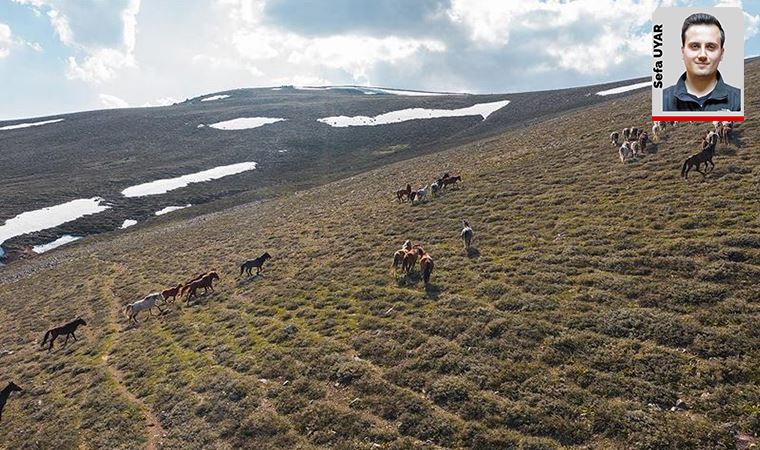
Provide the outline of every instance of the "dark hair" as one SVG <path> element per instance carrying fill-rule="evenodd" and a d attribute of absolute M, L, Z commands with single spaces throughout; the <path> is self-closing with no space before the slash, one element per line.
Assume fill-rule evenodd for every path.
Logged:
<path fill-rule="evenodd" d="M 684 20 L 681 33 L 682 47 L 685 45 L 685 34 L 688 28 L 693 25 L 716 25 L 720 31 L 721 39 L 721 49 L 724 45 L 725 39 L 725 33 L 720 23 L 716 17 L 706 13 L 696 13 L 689 16 Z"/>

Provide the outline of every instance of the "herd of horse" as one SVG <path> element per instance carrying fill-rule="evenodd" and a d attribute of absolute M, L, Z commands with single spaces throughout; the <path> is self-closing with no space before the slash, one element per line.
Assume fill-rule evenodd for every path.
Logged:
<path fill-rule="evenodd" d="M 708 130 L 705 135 L 701 136 L 701 152 L 689 156 L 681 166 L 681 177 L 688 181 L 688 172 L 693 168 L 705 177 L 708 172 L 713 170 L 715 166 L 712 160 L 719 142 L 730 145 L 733 135 L 733 122 L 727 121 L 713 121 L 714 130 Z M 643 128 L 631 127 L 622 129 L 623 144 L 618 147 L 618 153 L 621 162 L 625 162 L 633 158 L 639 157 L 646 153 L 646 144 L 650 142 L 648 134 Z M 668 126 L 675 127 L 676 122 L 655 121 L 652 127 L 652 134 L 659 140 Z M 621 133 L 614 131 L 609 135 L 612 145 L 618 146 Z M 700 168 L 704 164 L 704 173 Z"/>
<path fill-rule="evenodd" d="M 449 186 L 453 186 L 462 181 L 461 175 L 452 176 L 447 172 L 441 177 L 419 189 L 415 190 L 412 189 L 411 184 L 407 184 L 405 188 L 400 189 L 396 191 L 396 197 L 399 202 L 403 202 L 407 200 L 413 205 L 415 200 L 419 202 L 428 198 L 428 194 L 434 197 Z"/>

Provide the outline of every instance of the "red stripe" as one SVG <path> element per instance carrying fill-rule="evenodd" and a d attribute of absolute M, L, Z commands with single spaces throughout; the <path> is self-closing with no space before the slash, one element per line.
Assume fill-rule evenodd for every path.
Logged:
<path fill-rule="evenodd" d="M 652 116 L 652 121 L 696 121 L 700 122 L 721 121 L 744 121 L 744 116 Z"/>

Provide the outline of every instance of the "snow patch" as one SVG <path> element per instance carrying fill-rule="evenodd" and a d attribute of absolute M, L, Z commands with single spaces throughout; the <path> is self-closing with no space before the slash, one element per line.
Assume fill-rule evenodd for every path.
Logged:
<path fill-rule="evenodd" d="M 204 182 L 255 169 L 257 164 L 256 162 L 245 162 L 235 164 L 217 167 L 207 170 L 170 179 L 162 179 L 129 187 L 120 192 L 126 197 L 138 197 L 161 194 L 184 187 L 192 183 Z"/>
<path fill-rule="evenodd" d="M 367 126 L 372 126 L 395 123 L 418 119 L 430 119 L 444 117 L 454 117 L 479 115 L 485 120 L 491 114 L 509 104 L 508 100 L 477 104 L 472 106 L 463 108 L 450 110 L 444 109 L 431 109 L 415 108 L 393 111 L 372 117 L 364 116 L 336 116 L 317 119 L 318 121 L 334 127 Z"/>

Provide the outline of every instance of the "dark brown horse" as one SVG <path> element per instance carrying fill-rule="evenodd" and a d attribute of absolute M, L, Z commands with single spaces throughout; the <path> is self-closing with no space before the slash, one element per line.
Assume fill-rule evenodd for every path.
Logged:
<path fill-rule="evenodd" d="M 15 391 L 20 392 L 24 391 L 23 389 L 11 381 L 0 393 L 0 421 L 2 417 L 2 411 L 11 393 Z"/>
<path fill-rule="evenodd" d="M 52 349 L 55 339 L 60 335 L 65 334 L 66 336 L 62 348 L 65 348 L 69 336 L 73 337 L 76 342 L 77 340 L 75 333 L 76 329 L 81 325 L 87 325 L 85 321 L 81 318 L 78 318 L 60 327 L 53 328 L 47 331 L 40 346 L 44 346 L 50 336 L 50 342 L 48 352 Z"/>
<path fill-rule="evenodd" d="M 693 168 L 703 175 L 703 179 L 707 175 L 700 170 L 700 165 L 705 162 L 705 169 L 707 172 L 708 163 L 712 166 L 710 170 L 714 169 L 714 164 L 712 161 L 716 145 L 713 143 L 708 143 L 703 140 L 703 149 L 701 152 L 691 156 L 685 160 L 682 166 L 681 175 L 685 180 L 688 180 L 688 173 L 692 167 Z"/>
<path fill-rule="evenodd" d="M 432 258 L 428 253 L 424 253 L 420 260 L 420 269 L 422 276 L 424 282 L 426 287 L 428 286 L 433 269 L 434 266 Z"/>
<path fill-rule="evenodd" d="M 204 295 L 208 292 L 209 288 L 214 293 L 214 289 L 212 284 L 214 280 L 220 280 L 218 273 L 214 271 L 211 271 L 198 280 L 193 282 L 188 285 L 188 293 L 186 299 L 188 306 L 190 298 L 197 296 L 197 289 L 204 288 Z"/>
<path fill-rule="evenodd" d="M 160 292 L 164 300 L 168 303 L 168 299 L 171 297 L 173 300 L 171 301 L 176 301 L 176 296 L 179 294 L 181 289 L 183 285 L 181 283 L 176 286 L 177 287 L 166 289 Z"/>
<path fill-rule="evenodd" d="M 257 270 L 256 276 L 257 274 L 258 276 L 263 269 L 263 264 L 267 261 L 265 260 L 271 259 L 271 255 L 267 251 L 259 257 L 251 260 L 245 261 L 240 267 L 240 274 L 242 277 L 244 270 L 248 276 L 252 276 L 252 269 L 254 266 Z"/>
<path fill-rule="evenodd" d="M 407 184 L 406 188 L 396 191 L 397 200 L 400 202 L 404 201 L 405 196 L 408 199 L 412 189 L 410 184 Z"/>

